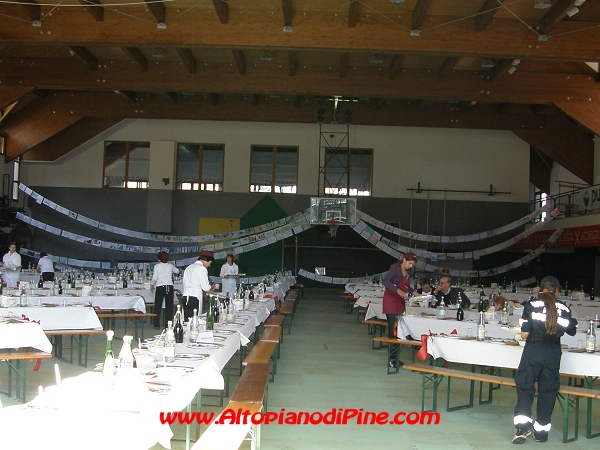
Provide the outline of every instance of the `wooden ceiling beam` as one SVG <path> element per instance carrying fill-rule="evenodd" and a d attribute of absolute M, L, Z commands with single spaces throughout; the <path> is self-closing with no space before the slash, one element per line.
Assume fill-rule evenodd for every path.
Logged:
<path fill-rule="evenodd" d="M 138 68 L 142 72 L 147 72 L 148 68 L 148 61 L 139 48 L 135 47 L 122 47 L 122 49 L 125 53 Z"/>
<path fill-rule="evenodd" d="M 292 24 L 293 12 L 292 5 L 292 1 L 290 0 L 282 0 L 282 5 L 284 24 L 286 26 L 291 26 Z"/>
<path fill-rule="evenodd" d="M 530 147 L 529 182 L 543 192 L 548 194 L 550 193 L 551 169 L 546 164 L 547 157 L 532 147 Z"/>
<path fill-rule="evenodd" d="M 22 86 L 12 86 L 0 85 L 0 110 L 2 110 L 13 103 L 18 101 L 27 94 L 33 91 L 33 87 L 24 85 Z"/>
<path fill-rule="evenodd" d="M 550 8 L 540 20 L 539 31 L 540 35 L 546 35 L 557 25 L 563 20 L 566 15 L 568 10 L 573 6 L 573 0 L 557 0 L 555 4 Z"/>
<path fill-rule="evenodd" d="M 420 30 L 423 23 L 425 19 L 430 2 L 430 0 L 417 0 L 417 3 L 413 11 L 412 16 L 412 30 Z"/>
<path fill-rule="evenodd" d="M 595 97 L 595 101 L 586 101 L 585 99 L 577 101 L 573 100 L 569 100 L 555 101 L 554 104 L 567 115 L 600 137 L 600 116 L 598 113 L 597 98 Z"/>
<path fill-rule="evenodd" d="M 259 96 L 255 94 L 252 94 L 251 98 L 251 102 L 252 106 L 257 107 L 259 104 Z"/>
<path fill-rule="evenodd" d="M 222 24 L 227 24 L 228 22 L 228 12 L 229 12 L 227 3 L 223 0 L 213 0 L 213 4 L 218 16 L 221 23 Z"/>
<path fill-rule="evenodd" d="M 340 71 L 302 71 L 302 78 L 285 76 L 288 70 L 284 67 L 267 71 L 251 71 L 241 78 L 238 70 L 228 64 L 210 65 L 193 75 L 181 70 L 180 62 L 161 62 L 161 70 L 151 70 L 141 73 L 131 70 L 131 62 L 124 60 L 115 60 L 110 64 L 103 64 L 98 73 L 94 73 L 76 61 L 64 58 L 59 65 L 53 59 L 43 58 L 32 60 L 16 58 L 2 58 L 2 86 L 10 87 L 31 86 L 55 90 L 59 89 L 124 90 L 142 92 L 193 92 L 202 94 L 211 92 L 228 93 L 247 93 L 289 95 L 322 95 L 329 96 L 334 93 L 351 97 L 425 99 L 433 101 L 468 100 L 490 103 L 550 103 L 567 99 L 571 101 L 600 101 L 600 85 L 589 75 L 550 73 L 530 73 L 518 70 L 509 77 L 503 77 L 492 83 L 479 72 L 459 71 L 445 81 L 439 81 L 437 72 L 427 73 L 422 71 L 406 70 L 401 77 L 390 80 L 387 72 L 358 67 L 350 76 L 340 78 Z M 98 84 L 99 73 L 103 82 Z"/>
<path fill-rule="evenodd" d="M 81 5 L 85 6 L 84 10 L 85 9 L 96 21 L 101 22 L 104 20 L 104 8 L 100 1 L 101 0 L 78 0 Z"/>
<path fill-rule="evenodd" d="M 22 155 L 22 161 L 52 162 L 105 131 L 120 122 L 122 120 L 115 118 L 93 118 L 83 117 L 82 119 L 60 131 L 42 142 L 34 146 Z"/>
<path fill-rule="evenodd" d="M 401 55 L 395 54 L 397 55 L 393 55 L 392 60 L 390 64 L 389 71 L 389 79 L 393 80 L 394 79 L 396 78 L 400 71 L 405 55 Z"/>
<path fill-rule="evenodd" d="M 352 28 L 356 27 L 357 21 L 358 21 L 358 17 L 359 1 L 357 0 L 352 0 L 349 5 L 348 22 L 348 27 Z"/>
<path fill-rule="evenodd" d="M 447 57 L 444 61 L 439 70 L 438 75 L 439 80 L 444 80 L 448 78 L 452 73 L 454 69 L 462 57 Z"/>
<path fill-rule="evenodd" d="M 296 52 L 292 51 L 287 51 L 288 57 L 288 72 L 289 76 L 295 76 L 296 74 L 297 67 L 296 66 Z"/>
<path fill-rule="evenodd" d="M 245 75 L 246 73 L 246 62 L 244 54 L 242 50 L 234 50 L 236 49 L 232 50 L 232 54 L 235 62 L 235 64 L 240 75 Z"/>
<path fill-rule="evenodd" d="M 340 55 L 339 78 L 345 78 L 347 74 L 348 70 L 348 63 L 349 57 L 348 53 L 344 53 Z"/>
<path fill-rule="evenodd" d="M 41 22 L 41 5 L 34 0 L 15 0 L 14 3 L 19 5 L 26 13 L 32 21 Z"/>
<path fill-rule="evenodd" d="M 213 106 L 217 106 L 219 101 L 219 97 L 217 93 L 210 93 L 209 96 L 210 102 Z"/>
<path fill-rule="evenodd" d="M 156 19 L 158 23 L 166 23 L 166 8 L 163 2 L 154 0 L 145 0 L 146 5 L 152 13 Z"/>
<path fill-rule="evenodd" d="M 130 102 L 135 103 L 137 102 L 137 96 L 136 92 L 132 91 L 128 91 L 116 90 L 113 92 L 120 96 L 129 100 Z"/>
<path fill-rule="evenodd" d="M 301 96 L 297 95 L 293 97 L 293 107 L 296 108 L 300 108 L 301 102 Z"/>
<path fill-rule="evenodd" d="M 525 59 L 586 62 L 598 60 L 596 34 L 592 32 L 580 32 L 581 22 L 564 20 L 560 25 L 561 37 L 540 45 L 536 35 L 518 21 L 498 18 L 484 33 L 475 31 L 474 27 L 465 26 L 464 21 L 442 22 L 443 18 L 432 17 L 418 38 L 409 35 L 404 28 L 388 21 L 376 21 L 349 29 L 346 21 L 333 21 L 326 15 L 306 21 L 294 28 L 293 39 L 282 39 L 282 29 L 274 26 L 256 26 L 256 19 L 250 14 L 243 14 L 225 28 L 217 24 L 211 15 L 183 14 L 164 31 L 149 30 L 147 21 L 133 21 L 128 17 L 117 14 L 107 15 L 103 22 L 89 21 L 89 14 L 81 8 L 70 8 L 69 14 L 56 14 L 46 19 L 52 26 L 52 34 L 33 33 L 29 22 L 5 20 L 0 17 L 1 40 L 4 44 L 58 46 L 80 45 L 90 47 L 99 46 L 133 47 L 152 46 L 164 46 L 185 47 L 201 41 L 201 48 L 222 48 L 248 50 L 281 50 L 367 53 L 440 55 L 440 41 L 447 56 L 489 57 L 495 59 Z M 498 39 L 499 32 L 511 39 Z"/>
<path fill-rule="evenodd" d="M 190 73 L 195 74 L 197 65 L 196 60 L 191 50 L 188 48 L 177 47 L 176 50 L 183 63 L 184 63 Z"/>
<path fill-rule="evenodd" d="M 174 92 L 165 92 L 165 96 L 174 104 L 177 104 L 178 102 L 178 93 Z"/>
<path fill-rule="evenodd" d="M 544 128 L 538 129 L 516 129 L 512 131 L 531 146 L 535 148 L 589 184 L 593 184 L 594 148 L 593 133 L 587 133 L 583 131 L 564 117 L 565 116 L 546 116 Z"/>
<path fill-rule="evenodd" d="M 81 61 L 85 63 L 89 68 L 89 69 L 93 71 L 97 71 L 98 67 L 98 60 L 86 47 L 80 46 L 70 46 L 69 51 L 71 55 L 77 57 Z"/>
<path fill-rule="evenodd" d="M 512 65 L 513 60 L 505 59 L 497 62 L 494 67 L 490 71 L 489 81 L 496 81 L 509 73 L 507 71 Z"/>
<path fill-rule="evenodd" d="M 476 17 L 476 23 L 475 30 L 479 32 L 485 30 L 488 25 L 492 22 L 495 14 L 502 6 L 505 0 L 485 0 Z"/>

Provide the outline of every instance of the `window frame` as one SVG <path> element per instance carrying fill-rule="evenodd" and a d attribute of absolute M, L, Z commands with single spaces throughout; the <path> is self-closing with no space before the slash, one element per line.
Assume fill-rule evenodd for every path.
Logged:
<path fill-rule="evenodd" d="M 224 179 L 225 157 L 225 144 L 221 143 L 204 143 L 182 142 L 176 142 L 176 161 L 175 190 L 182 191 L 191 191 L 214 192 L 224 192 Z M 199 146 L 199 153 L 197 171 L 198 178 L 196 182 L 192 182 L 192 189 L 182 189 L 179 185 L 179 145 L 195 145 Z M 214 147 L 221 147 L 223 157 L 223 161 L 221 169 L 221 173 L 220 190 L 208 190 L 204 188 L 207 183 L 203 182 L 202 178 L 203 156 L 204 149 L 209 146 Z M 198 189 L 193 189 L 194 184 L 198 184 Z M 208 150 L 214 150 L 213 148 Z"/>
<path fill-rule="evenodd" d="M 252 144 L 250 151 L 249 183 L 249 193 L 290 194 L 297 194 L 298 190 L 299 151 L 299 146 L 289 145 L 268 145 Z M 271 159 L 271 183 L 269 191 L 253 190 L 253 186 L 259 187 L 264 185 L 255 185 L 252 183 L 254 151 L 257 148 L 272 148 Z M 295 164 L 295 175 L 294 192 L 281 192 L 281 186 L 276 184 L 277 166 L 277 153 L 278 149 L 294 150 L 296 155 Z M 280 192 L 276 192 L 276 187 L 279 187 Z"/>
<path fill-rule="evenodd" d="M 150 141 L 132 141 L 110 140 L 105 140 L 104 143 L 103 164 L 102 187 L 105 188 L 113 188 L 136 189 L 149 189 L 150 185 L 149 180 L 149 174 L 146 182 L 146 186 L 129 186 L 130 183 L 145 183 L 138 181 L 129 181 L 129 175 L 130 161 L 129 161 L 132 145 L 147 144 L 148 151 L 150 148 Z M 106 159 L 107 143 L 118 143 L 125 144 L 125 172 L 123 181 L 123 185 L 119 186 L 106 185 L 106 167 L 107 169 Z M 121 158 L 120 156 L 117 161 Z"/>
<path fill-rule="evenodd" d="M 323 166 L 323 194 L 328 195 L 344 197 L 373 197 L 373 192 L 374 150 L 373 148 L 354 148 L 326 147 L 324 155 L 325 160 Z M 352 169 L 352 152 L 369 152 L 371 156 L 371 161 L 369 177 L 369 187 L 368 194 L 350 194 L 351 189 L 350 185 Z M 343 153 L 346 152 L 348 162 L 346 167 L 344 167 L 345 173 L 341 175 L 346 178 L 346 186 L 341 188 L 328 185 L 327 168 L 329 162 L 332 158 L 335 152 Z M 347 193 L 332 192 L 333 189 L 341 190 L 345 189 Z M 329 150 L 333 152 L 332 156 L 327 157 Z"/>

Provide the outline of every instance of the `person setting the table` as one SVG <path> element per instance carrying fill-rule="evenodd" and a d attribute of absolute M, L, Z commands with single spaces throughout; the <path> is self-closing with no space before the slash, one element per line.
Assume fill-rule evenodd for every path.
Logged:
<path fill-rule="evenodd" d="M 383 284 L 385 288 L 382 307 L 383 312 L 386 316 L 388 324 L 388 338 L 396 338 L 396 331 L 398 315 L 404 313 L 406 308 L 406 300 L 413 290 L 410 281 L 409 272 L 416 262 L 416 255 L 411 252 L 404 254 L 402 259 L 397 263 L 392 264 L 390 268 L 387 272 L 383 280 Z M 390 355 L 389 365 L 395 368 L 396 360 L 397 345 L 390 348 Z M 405 364 L 400 361 L 401 366 Z"/>
<path fill-rule="evenodd" d="M 560 290 L 559 282 L 554 276 L 546 276 L 541 283 L 538 298 L 524 304 L 521 326 L 521 335 L 526 341 L 518 368 L 514 378 L 516 383 L 517 401 L 514 412 L 514 425 L 517 431 L 511 442 L 521 445 L 532 432 L 537 442 L 546 442 L 551 428 L 550 420 L 560 385 L 560 376 L 559 371 L 562 352 L 559 338 L 565 333 L 575 336 L 577 320 L 571 317 L 571 311 L 566 305 L 556 299 L 556 295 Z M 531 408 L 535 393 L 535 382 L 538 382 L 537 417 L 535 423 L 531 417 Z"/>
<path fill-rule="evenodd" d="M 439 283 L 435 290 L 436 303 L 435 303 L 434 307 L 438 307 L 443 300 L 445 306 L 456 305 L 460 295 L 462 307 L 468 309 L 471 303 L 469 299 L 461 288 L 451 286 L 451 278 L 448 276 L 441 276 Z"/>
<path fill-rule="evenodd" d="M 52 260 L 45 251 L 40 253 L 40 258 L 36 267 L 37 271 L 41 273 L 42 279 L 44 281 L 54 281 L 55 276 L 54 269 L 54 265 Z"/>
<path fill-rule="evenodd" d="M 164 251 L 158 252 L 158 259 L 159 263 L 154 266 L 153 275 L 151 282 L 151 291 L 155 293 L 155 298 L 154 311 L 156 315 L 154 318 L 154 328 L 159 330 L 160 326 L 164 300 L 165 319 L 164 317 L 164 327 L 167 328 L 167 321 L 172 320 L 173 314 L 174 293 L 173 278 L 173 274 L 178 274 L 180 270 L 172 264 L 169 264 L 169 254 Z"/>
<path fill-rule="evenodd" d="M 3 278 L 8 288 L 12 288 L 16 287 L 18 281 L 19 281 L 22 262 L 21 261 L 21 256 L 16 251 L 16 242 L 11 242 L 9 246 L 9 252 L 3 256 L 3 260 L 0 264 L 1 267 L 5 267 L 6 269 L 3 275 Z"/>
<path fill-rule="evenodd" d="M 197 261 L 187 267 L 184 272 L 183 279 L 183 284 L 184 288 L 183 292 L 184 314 L 185 317 L 192 317 L 193 313 L 193 309 L 197 309 L 199 314 L 202 310 L 202 298 L 204 292 L 208 292 L 214 289 L 216 285 L 209 282 L 208 273 L 208 269 L 214 260 L 214 251 L 202 251 Z"/>
<path fill-rule="evenodd" d="M 229 292 L 232 299 L 236 290 L 236 284 L 238 272 L 238 266 L 234 262 L 234 255 L 230 252 L 226 257 L 226 262 L 221 268 L 220 273 L 222 288 L 223 293 Z"/>

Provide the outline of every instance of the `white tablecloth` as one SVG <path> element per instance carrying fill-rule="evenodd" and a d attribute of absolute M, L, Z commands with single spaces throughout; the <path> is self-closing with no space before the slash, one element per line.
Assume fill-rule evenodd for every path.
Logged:
<path fill-rule="evenodd" d="M 482 342 L 474 340 L 462 340 L 458 338 L 440 337 L 429 337 L 427 351 L 435 358 L 442 358 L 450 362 L 516 369 L 519 364 L 523 347 L 508 345 L 502 343 Z M 582 353 L 573 353 L 563 349 L 560 369 L 560 373 L 593 377 L 597 377 L 600 372 L 600 351 L 592 354 Z"/>
<path fill-rule="evenodd" d="M 0 349 L 12 349 L 32 347 L 47 353 L 52 353 L 52 346 L 40 325 L 34 322 L 23 321 L 14 319 L 0 319 Z"/>
<path fill-rule="evenodd" d="M 89 307 L 79 307 L 71 306 L 61 307 L 20 307 L 0 308 L 0 316 L 13 316 L 19 318 L 23 314 L 31 320 L 40 321 L 41 328 L 45 331 L 58 330 L 80 329 L 101 330 L 102 326 L 93 308 Z"/>
<path fill-rule="evenodd" d="M 102 295 L 82 296 L 78 296 L 68 290 L 64 291 L 63 295 L 55 296 L 47 296 L 47 290 L 42 290 L 34 289 L 32 295 L 28 293 L 28 302 L 30 306 L 37 306 L 38 304 L 49 303 L 56 304 L 61 306 L 66 302 L 67 306 L 74 303 L 87 305 L 97 306 L 104 310 L 128 310 L 130 309 L 145 313 L 146 311 L 146 304 L 143 297 L 136 295 L 129 295 L 120 291 L 118 296 L 111 292 Z"/>

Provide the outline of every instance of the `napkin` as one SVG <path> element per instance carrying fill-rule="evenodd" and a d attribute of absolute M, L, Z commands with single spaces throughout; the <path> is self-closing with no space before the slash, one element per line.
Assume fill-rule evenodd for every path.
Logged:
<path fill-rule="evenodd" d="M 453 329 L 450 334 L 453 335 L 454 335 L 458 334 L 456 329 Z"/>

